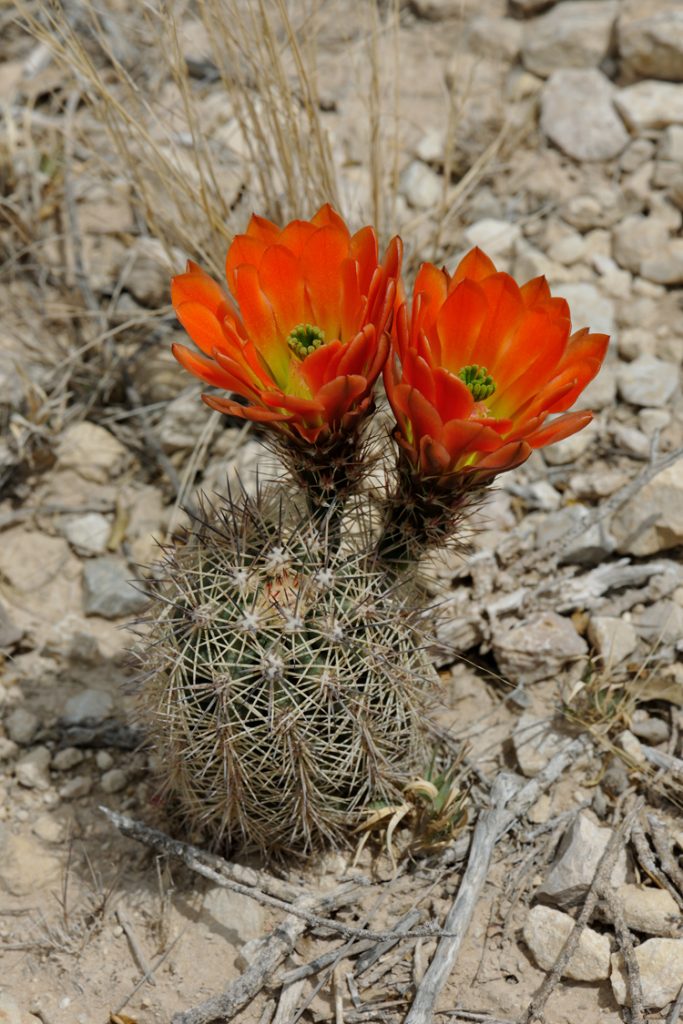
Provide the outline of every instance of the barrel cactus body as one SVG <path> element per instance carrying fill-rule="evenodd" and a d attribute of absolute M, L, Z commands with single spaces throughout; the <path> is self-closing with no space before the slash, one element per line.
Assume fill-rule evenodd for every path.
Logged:
<path fill-rule="evenodd" d="M 397 800 L 405 783 L 425 768 L 424 711 L 434 680 L 433 669 L 422 649 L 408 604 L 381 572 L 368 567 L 363 550 L 331 550 L 318 528 L 290 502 L 245 499 L 228 505 L 194 528 L 184 545 L 168 554 L 166 579 L 160 586 L 156 617 L 144 658 L 146 670 L 138 704 L 157 749 L 168 806 L 208 844 L 278 852 L 309 852 L 321 846 L 340 843 L 372 799 Z"/>

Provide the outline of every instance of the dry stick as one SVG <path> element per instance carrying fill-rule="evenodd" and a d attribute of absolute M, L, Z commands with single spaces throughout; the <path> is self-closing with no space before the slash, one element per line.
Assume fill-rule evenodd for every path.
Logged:
<path fill-rule="evenodd" d="M 307 910 L 332 911 L 350 900 L 349 885 L 339 887 L 321 898 L 307 897 L 301 900 L 296 908 L 265 939 L 259 956 L 244 972 L 219 995 L 211 998 L 191 1009 L 174 1015 L 171 1024 L 208 1024 L 213 1021 L 230 1019 L 251 1002 L 290 953 L 307 927 L 307 923 L 297 911 L 306 908 L 306 917 L 310 916 Z"/>
<path fill-rule="evenodd" d="M 632 829 L 632 838 L 638 860 L 643 870 L 663 889 L 668 892 L 683 910 L 683 896 L 656 863 L 655 858 L 643 829 L 639 822 L 635 822 Z"/>
<path fill-rule="evenodd" d="M 151 966 L 147 960 L 133 927 L 123 908 L 119 907 L 116 912 L 119 923 L 127 938 L 137 965 L 142 972 L 145 980 L 155 987 L 156 983 Z"/>
<path fill-rule="evenodd" d="M 517 818 L 526 811 L 563 771 L 589 749 L 588 741 L 580 736 L 560 751 L 536 777 L 520 788 L 519 778 L 503 772 L 496 778 L 491 791 L 491 807 L 480 816 L 474 831 L 467 865 L 455 900 L 447 916 L 444 926 L 445 935 L 439 941 L 436 952 L 421 982 L 404 1024 L 427 1024 L 432 1018 L 436 1001 L 454 966 L 480 894 L 485 883 L 492 854 L 496 844 Z"/>
<path fill-rule="evenodd" d="M 632 935 L 625 922 L 622 903 L 615 891 L 610 886 L 608 881 L 602 888 L 602 897 L 607 908 L 616 933 L 617 941 L 625 963 L 631 1000 L 631 1024 L 643 1024 L 644 1018 L 641 975 L 633 941 Z"/>
<path fill-rule="evenodd" d="M 268 893 L 268 887 L 283 885 L 271 876 L 261 874 L 257 876 L 266 883 L 262 888 L 256 883 L 245 883 L 237 880 L 241 873 L 249 870 L 206 853 L 198 848 L 174 839 L 155 829 L 101 805 L 99 809 L 121 832 L 161 854 L 176 857 L 192 870 L 216 884 L 251 898 L 262 904 L 299 918 L 312 927 L 329 929 L 347 938 L 371 940 L 381 942 L 396 938 L 393 931 L 376 932 L 368 929 L 347 926 L 331 918 L 322 916 L 313 909 L 307 909 L 307 903 L 317 898 L 301 896 L 301 892 L 295 893 L 296 903 L 289 902 L 289 896 L 284 898 Z M 432 937 L 443 933 L 428 925 L 422 928 L 403 933 L 403 938 Z M 369 883 L 363 876 L 355 876 L 343 886 L 346 892 Z"/>
<path fill-rule="evenodd" d="M 620 848 L 629 836 L 642 802 L 640 799 L 625 819 L 620 828 L 613 832 L 598 863 L 595 874 L 581 911 L 552 968 L 533 997 L 521 1024 L 531 1024 L 542 1019 L 542 1013 L 547 1001 L 557 985 L 577 947 L 581 935 L 594 911 L 601 894 L 609 885 L 609 881 Z M 642 1002 L 642 994 L 638 993 L 639 975 L 632 977 L 629 973 L 628 980 L 632 1003 L 637 1003 L 639 994 Z"/>
<path fill-rule="evenodd" d="M 680 867 L 673 853 L 673 838 L 664 822 L 660 821 L 654 814 L 648 814 L 647 818 L 654 847 L 659 858 L 662 869 L 683 896 L 683 871 Z"/>
<path fill-rule="evenodd" d="M 670 1015 L 668 1016 L 666 1024 L 678 1024 L 681 1012 L 683 1009 L 683 987 L 682 985 L 677 997 L 672 1007 Z"/>

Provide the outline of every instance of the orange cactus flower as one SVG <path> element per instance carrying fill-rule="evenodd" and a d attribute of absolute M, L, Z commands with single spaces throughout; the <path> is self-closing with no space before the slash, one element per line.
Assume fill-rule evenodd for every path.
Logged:
<path fill-rule="evenodd" d="M 401 241 L 396 237 L 389 245 L 383 263 L 379 262 L 377 237 L 370 226 L 351 235 L 343 220 L 329 205 L 324 205 L 310 221 L 294 220 L 282 229 L 268 220 L 253 215 L 245 234 L 235 236 L 226 257 L 227 291 L 222 288 L 194 263 L 172 281 L 172 301 L 178 318 L 202 354 L 197 354 L 181 344 L 172 346 L 175 357 L 188 371 L 210 384 L 241 396 L 247 404 L 214 395 L 203 395 L 203 401 L 213 409 L 258 422 L 269 423 L 285 435 L 314 444 L 349 430 L 371 407 L 373 386 L 388 356 L 390 328 L 402 255 Z"/>
<path fill-rule="evenodd" d="M 520 288 L 508 274 L 497 271 L 491 260 L 476 247 L 463 258 L 452 276 L 429 263 L 423 264 L 417 275 L 410 318 L 405 302 L 398 307 L 393 334 L 392 353 L 385 369 L 385 386 L 398 423 L 395 435 L 412 469 L 422 478 L 453 482 L 470 473 L 484 479 L 523 463 L 533 450 L 560 440 L 583 428 L 593 418 L 590 412 L 566 412 L 600 368 L 609 340 L 607 335 L 589 333 L 587 327 L 572 334 L 569 308 L 564 298 L 552 298 L 545 277 L 535 278 Z M 549 421 L 549 415 L 564 413 Z"/>

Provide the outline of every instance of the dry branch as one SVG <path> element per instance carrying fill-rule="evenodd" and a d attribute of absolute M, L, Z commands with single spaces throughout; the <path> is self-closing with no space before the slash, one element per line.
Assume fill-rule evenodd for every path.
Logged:
<path fill-rule="evenodd" d="M 414 1001 L 404 1024 L 427 1024 L 432 1018 L 436 1001 L 454 966 L 487 876 L 492 854 L 496 844 L 518 817 L 526 812 L 551 783 L 557 779 L 569 765 L 574 764 L 588 749 L 588 742 L 580 736 L 560 751 L 536 777 L 521 787 L 519 776 L 502 773 L 496 779 L 491 791 L 491 807 L 480 816 L 474 831 L 467 865 L 457 895 L 444 923 L 444 931 L 432 960 L 417 991 Z"/>

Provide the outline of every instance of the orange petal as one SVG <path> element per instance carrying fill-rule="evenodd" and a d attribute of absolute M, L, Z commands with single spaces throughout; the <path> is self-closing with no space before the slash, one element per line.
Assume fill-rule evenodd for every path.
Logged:
<path fill-rule="evenodd" d="M 560 416 L 538 430 L 526 436 L 525 440 L 532 448 L 537 449 L 564 439 L 579 431 L 593 419 L 591 412 L 579 411 Z"/>
<path fill-rule="evenodd" d="M 258 267 L 265 249 L 265 245 L 263 240 L 243 234 L 235 236 L 227 252 L 225 268 L 227 283 L 232 293 L 236 295 L 236 281 L 235 272 L 241 265 L 252 265 Z"/>
<path fill-rule="evenodd" d="M 418 389 L 427 399 L 431 403 L 441 410 L 442 407 L 437 400 L 437 390 L 432 370 L 424 358 L 419 355 L 412 348 L 406 352 L 402 368 L 402 382 Z"/>
<path fill-rule="evenodd" d="M 446 299 L 448 292 L 448 278 L 445 272 L 430 263 L 423 263 L 420 267 L 416 276 L 413 292 L 412 321 L 411 339 L 413 344 L 419 331 L 431 332 L 436 322 L 438 313 Z"/>
<path fill-rule="evenodd" d="M 496 273 L 495 263 L 480 249 L 476 246 L 460 261 L 452 277 L 449 291 L 462 281 L 468 279 L 475 281 L 480 281 Z"/>
<path fill-rule="evenodd" d="M 265 244 L 272 244 L 278 241 L 280 233 L 280 228 L 275 224 L 266 218 L 253 214 L 249 222 L 247 229 L 247 234 Z"/>
<path fill-rule="evenodd" d="M 437 332 L 440 344 L 440 364 L 456 373 L 471 362 L 480 360 L 473 355 L 479 348 L 481 334 L 485 324 L 490 323 L 490 311 L 486 296 L 482 290 L 481 286 L 470 280 L 465 280 L 455 288 L 447 298 L 438 313 L 436 320 Z"/>
<path fill-rule="evenodd" d="M 318 229 L 308 240 L 301 256 L 301 268 L 305 280 L 308 297 L 312 308 L 312 316 L 314 323 L 324 331 L 327 339 L 331 340 L 339 335 L 341 300 L 339 285 L 340 267 L 348 255 L 348 235 L 332 225 Z"/>
<path fill-rule="evenodd" d="M 286 225 L 278 237 L 278 244 L 285 247 L 291 251 L 294 256 L 298 258 L 301 254 L 307 241 L 316 229 L 315 225 L 307 221 L 299 220 L 295 220 Z"/>
<path fill-rule="evenodd" d="M 170 347 L 175 358 L 188 372 L 212 385 L 223 388 L 230 389 L 230 383 L 226 383 L 226 374 L 214 361 L 210 361 L 194 353 L 184 345 L 174 344 Z"/>
<path fill-rule="evenodd" d="M 210 408 L 223 413 L 256 422 L 284 422 L 292 419 L 292 413 L 281 413 L 273 410 L 251 405 L 245 406 L 231 400 L 208 394 L 202 394 L 202 401 Z"/>
<path fill-rule="evenodd" d="M 324 406 L 320 401 L 295 395 L 288 394 L 279 390 L 276 392 L 262 392 L 260 396 L 261 400 L 268 406 L 276 406 L 287 410 L 298 416 L 318 416 L 324 412 Z"/>
<path fill-rule="evenodd" d="M 524 304 L 528 307 L 535 306 L 550 299 L 551 295 L 550 289 L 545 276 L 542 275 L 532 279 L 523 285 L 520 290 Z"/>
<path fill-rule="evenodd" d="M 524 441 L 515 441 L 506 444 L 476 462 L 472 468 L 476 472 L 482 471 L 482 475 L 492 475 L 515 468 L 527 460 L 531 454 L 532 448 Z"/>
<path fill-rule="evenodd" d="M 310 390 L 314 394 L 326 383 L 336 375 L 336 369 L 344 353 L 344 346 L 340 340 L 334 340 L 329 344 L 325 345 L 309 354 L 300 364 L 300 371 Z"/>
<path fill-rule="evenodd" d="M 551 319 L 540 311 L 526 311 L 517 329 L 501 349 L 496 361 L 488 367 L 498 386 L 491 403 L 491 407 L 502 414 L 514 415 L 515 411 L 542 388 L 556 369 L 565 351 L 570 328 L 569 319 Z"/>
<path fill-rule="evenodd" d="M 395 389 L 394 400 L 399 410 L 404 413 L 411 423 L 415 436 L 419 437 L 427 435 L 439 440 L 443 427 L 443 423 L 436 409 L 417 389 L 408 385 L 400 385 Z"/>
<path fill-rule="evenodd" d="M 334 209 L 329 203 L 324 203 L 311 219 L 311 223 L 318 227 L 331 226 L 342 232 L 349 238 L 349 231 L 343 219 Z"/>
<path fill-rule="evenodd" d="M 434 403 L 444 421 L 455 419 L 465 419 L 469 417 L 474 406 L 474 400 L 467 386 L 460 379 L 441 367 L 437 367 L 432 373 L 434 384 Z"/>
<path fill-rule="evenodd" d="M 249 265 L 242 265 L 235 271 L 236 285 L 236 294 L 246 331 L 265 360 L 274 379 L 285 380 L 290 354 L 283 339 L 279 335 L 273 311 L 261 288 L 256 268 Z"/>
<path fill-rule="evenodd" d="M 374 328 L 370 325 L 363 330 L 359 332 L 346 347 L 338 366 L 338 374 L 365 374 L 366 367 L 372 362 L 373 351 L 375 347 L 375 335 Z"/>
<path fill-rule="evenodd" d="M 362 293 L 367 295 L 373 275 L 379 263 L 378 244 L 376 235 L 372 227 L 367 226 L 356 233 L 350 238 L 349 256 L 357 265 L 359 286 Z"/>
<path fill-rule="evenodd" d="M 187 272 L 173 277 L 171 281 L 171 295 L 172 303 L 175 308 L 186 302 L 198 303 L 207 307 L 216 317 L 229 303 L 227 294 L 214 280 L 193 262 L 189 260 Z"/>
<path fill-rule="evenodd" d="M 226 348 L 226 340 L 218 320 L 208 307 L 196 302 L 184 302 L 174 310 L 178 319 L 188 334 L 199 348 L 207 355 L 211 355 L 214 348 Z"/>
<path fill-rule="evenodd" d="M 475 451 L 493 452 L 501 446 L 501 439 L 491 428 L 479 423 L 468 420 L 453 419 L 444 424 L 441 440 L 448 450 L 453 461 L 457 461 L 461 457 Z"/>
<path fill-rule="evenodd" d="M 480 284 L 488 304 L 488 311 L 479 336 L 467 362 L 475 363 L 490 369 L 497 364 L 499 352 L 507 347 L 508 340 L 516 331 L 524 310 L 519 288 L 510 275 L 502 273 L 497 273 L 482 280 Z"/>
<path fill-rule="evenodd" d="M 323 405 L 327 422 L 334 423 L 348 410 L 355 400 L 365 393 L 368 385 L 364 377 L 356 375 L 349 375 L 338 377 L 324 385 L 315 395 L 315 399 Z"/>
<path fill-rule="evenodd" d="M 450 453 L 445 446 L 430 436 L 425 436 L 420 439 L 419 450 L 419 457 L 420 471 L 423 476 L 441 476 L 446 473 L 451 465 Z"/>
<path fill-rule="evenodd" d="M 311 315 L 310 308 L 305 300 L 304 285 L 298 261 L 287 248 L 281 245 L 272 245 L 265 250 L 258 272 L 258 278 L 263 292 L 267 298 L 273 311 L 280 335 L 285 338 L 294 327 L 301 323 L 310 321 Z"/>

